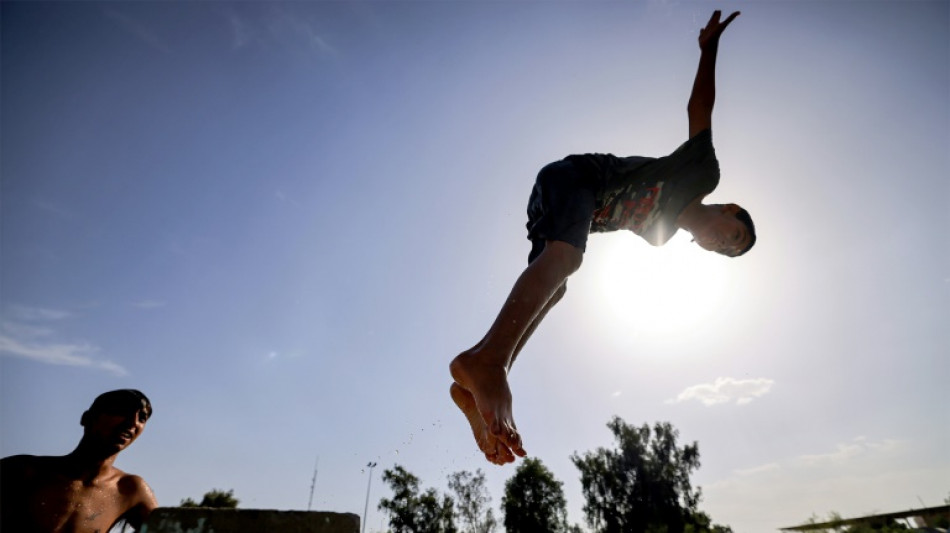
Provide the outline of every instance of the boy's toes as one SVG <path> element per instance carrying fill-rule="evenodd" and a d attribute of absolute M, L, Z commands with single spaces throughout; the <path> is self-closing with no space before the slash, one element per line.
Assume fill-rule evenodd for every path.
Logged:
<path fill-rule="evenodd" d="M 495 440 L 495 447 L 491 450 L 485 453 L 486 459 L 497 465 L 502 465 L 516 461 L 515 460 L 515 456 L 509 448 L 499 440 Z"/>
<path fill-rule="evenodd" d="M 507 424 L 501 424 L 496 420 L 489 426 L 491 434 L 503 444 L 507 448 L 512 452 L 522 457 L 527 454 L 523 449 L 520 435 L 517 430 Z"/>

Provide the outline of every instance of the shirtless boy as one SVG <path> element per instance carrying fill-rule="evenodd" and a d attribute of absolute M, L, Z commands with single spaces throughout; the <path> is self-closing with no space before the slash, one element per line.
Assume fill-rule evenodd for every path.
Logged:
<path fill-rule="evenodd" d="M 121 519 L 137 530 L 157 504 L 151 489 L 141 477 L 123 472 L 113 466 L 116 456 L 133 443 L 143 431 L 152 411 L 149 399 L 137 390 L 123 389 L 104 393 L 96 398 L 90 408 L 82 415 L 80 423 L 84 428 L 83 436 L 74 451 L 64 456 L 42 456 L 20 455 L 7 457 L 0 461 L 0 531 L 22 533 L 106 533 Z"/>
<path fill-rule="evenodd" d="M 669 156 L 658 158 L 613 156 L 609 154 L 573 155 L 542 168 L 528 202 L 528 238 L 533 242 L 527 269 L 520 275 L 492 326 L 478 344 L 455 357 L 449 367 L 453 378 L 450 395 L 469 422 L 479 448 L 491 463 L 504 464 L 526 455 L 512 415 L 512 396 L 506 376 L 522 348 L 544 317 L 565 294 L 567 278 L 580 267 L 589 233 L 629 229 L 655 246 L 663 245 L 679 228 L 688 231 L 700 248 L 733 257 L 746 253 L 755 243 L 755 229 L 747 211 L 734 204 L 702 204 L 719 183 L 719 169 L 712 143 L 711 125 L 715 91 L 715 65 L 720 35 L 740 13 L 736 11 L 720 22 L 721 11 L 715 11 L 699 35 L 700 59 L 688 106 L 689 139 Z"/>

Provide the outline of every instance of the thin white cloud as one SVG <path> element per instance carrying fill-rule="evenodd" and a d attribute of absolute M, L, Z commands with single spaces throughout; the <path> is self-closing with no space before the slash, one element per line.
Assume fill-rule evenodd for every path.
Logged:
<path fill-rule="evenodd" d="M 231 45 L 233 50 L 238 50 L 244 48 L 254 39 L 254 33 L 239 15 L 232 9 L 226 9 L 225 14 L 231 32 L 232 40 Z"/>
<path fill-rule="evenodd" d="M 735 470 L 735 474 L 739 476 L 751 476 L 779 470 L 781 467 L 777 462 L 772 462 L 766 464 L 748 468 Z"/>
<path fill-rule="evenodd" d="M 939 464 L 920 466 L 913 465 L 899 466 L 889 462 L 885 457 L 869 458 L 858 468 L 827 467 L 815 468 L 786 468 L 788 461 L 782 461 L 782 468 L 765 469 L 754 475 L 742 475 L 737 472 L 726 478 L 703 485 L 704 509 L 720 523 L 732 525 L 736 531 L 775 531 L 779 528 L 802 523 L 816 513 L 820 515 L 835 511 L 847 517 L 862 516 L 881 512 L 898 511 L 918 506 L 915 494 L 921 494 L 926 498 L 943 497 L 946 493 L 946 479 L 950 478 L 950 466 Z M 737 527 L 740 522 L 746 527 Z M 895 493 L 900 495 L 895 501 Z"/>
<path fill-rule="evenodd" d="M 276 199 L 281 202 L 288 204 L 295 207 L 299 207 L 300 204 L 297 202 L 293 196 L 289 195 L 282 190 L 277 189 L 274 194 Z"/>
<path fill-rule="evenodd" d="M 155 300 L 143 300 L 138 302 L 133 303 L 133 306 L 140 309 L 153 309 L 165 306 L 167 302 Z"/>
<path fill-rule="evenodd" d="M 805 454 L 787 458 L 752 467 L 733 470 L 733 479 L 794 471 L 801 472 L 811 472 L 813 467 L 820 467 L 824 469 L 839 469 L 857 461 L 859 465 L 864 465 L 863 460 L 878 461 L 892 454 L 901 452 L 906 446 L 906 442 L 895 439 L 885 439 L 878 441 L 871 441 L 861 435 L 846 443 L 838 443 L 833 451 L 817 454 Z"/>
<path fill-rule="evenodd" d="M 663 15 L 668 16 L 673 15 L 674 9 L 678 7 L 679 3 L 680 2 L 668 0 L 650 0 L 646 3 L 648 8 L 655 12 L 661 13 Z"/>
<path fill-rule="evenodd" d="M 290 359 L 294 359 L 302 356 L 304 352 L 296 351 L 287 351 L 269 350 L 264 356 L 264 361 L 273 361 L 278 359 L 285 360 Z"/>
<path fill-rule="evenodd" d="M 299 42 L 311 49 L 334 57 L 338 52 L 318 33 L 310 22 L 290 12 L 286 9 L 278 9 L 269 26 L 272 36 L 279 42 L 284 42 L 288 44 L 292 42 Z"/>
<path fill-rule="evenodd" d="M 99 351 L 98 347 L 89 343 L 65 343 L 55 341 L 55 330 L 46 324 L 72 317 L 73 313 L 64 310 L 18 305 L 5 306 L 5 319 L 0 322 L 0 356 L 16 357 L 46 364 L 97 368 L 121 376 L 129 374 L 124 368 L 110 361 L 94 357 Z"/>
<path fill-rule="evenodd" d="M 48 200 L 42 199 L 38 199 L 33 202 L 36 207 L 59 218 L 65 219 L 69 219 L 73 218 L 73 214 L 60 206 Z"/>
<path fill-rule="evenodd" d="M 53 330 L 49 327 L 32 325 L 28 324 L 23 324 L 5 320 L 0 323 L 0 330 L 16 338 L 36 339 L 37 338 L 48 337 L 53 334 Z"/>
<path fill-rule="evenodd" d="M 733 402 L 737 405 L 744 405 L 749 403 L 754 399 L 762 396 L 770 391 L 774 381 L 766 378 L 748 379 L 741 380 L 739 379 L 719 377 L 712 383 L 707 383 L 691 386 L 682 391 L 676 398 L 667 401 L 667 403 L 679 403 L 691 400 L 697 400 L 707 406 Z"/>
<path fill-rule="evenodd" d="M 121 28 L 134 36 L 147 45 L 161 52 L 168 53 L 170 49 L 153 31 L 140 22 L 128 16 L 113 9 L 104 9 L 103 13 Z"/>
<path fill-rule="evenodd" d="M 38 321 L 52 321 L 64 319 L 72 316 L 71 312 L 62 310 L 46 308 L 24 306 L 20 305 L 12 305 L 7 307 L 8 316 L 17 320 L 33 322 Z"/>
<path fill-rule="evenodd" d="M 797 463 L 808 466 L 817 466 L 831 464 L 842 464 L 858 457 L 873 453 L 885 453 L 893 451 L 900 447 L 901 441 L 893 439 L 887 439 L 877 442 L 869 441 L 864 437 L 858 437 L 850 442 L 837 444 L 835 450 L 827 453 L 802 455 L 797 458 Z"/>
<path fill-rule="evenodd" d="M 123 376 L 129 374 L 124 368 L 112 362 L 94 358 L 90 356 L 98 352 L 98 347 L 87 343 L 70 344 L 56 343 L 43 343 L 22 341 L 6 335 L 0 335 L 0 355 L 23 358 L 46 364 L 97 368 L 111 373 L 118 376 Z"/>
<path fill-rule="evenodd" d="M 242 12 L 252 8 L 253 4 L 245 4 L 222 11 L 230 32 L 231 47 L 234 51 L 255 48 L 275 48 L 293 52 L 300 50 L 326 57 L 336 57 L 340 53 L 317 29 L 313 23 L 305 17 L 294 12 L 292 8 L 285 5 L 267 5 L 266 12 L 246 15 Z"/>
<path fill-rule="evenodd" d="M 727 477 L 703 485 L 704 509 L 727 525 L 738 521 L 762 527 L 745 527 L 740 530 L 764 531 L 803 522 L 812 514 L 834 511 L 853 516 L 870 514 L 876 505 L 886 505 L 876 511 L 899 510 L 907 504 L 894 501 L 893 487 L 911 487 L 919 494 L 944 494 L 950 465 L 928 464 L 926 460 L 915 461 L 911 443 L 887 438 L 874 441 L 857 437 L 825 453 L 787 456 L 765 464 L 734 470 Z M 915 492 L 907 492 L 911 502 Z"/>

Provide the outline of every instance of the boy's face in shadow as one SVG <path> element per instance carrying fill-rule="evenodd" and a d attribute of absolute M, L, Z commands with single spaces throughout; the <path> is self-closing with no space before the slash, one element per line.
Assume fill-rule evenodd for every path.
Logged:
<path fill-rule="evenodd" d="M 84 437 L 91 440 L 111 453 L 118 453 L 132 444 L 144 430 L 148 417 L 147 411 L 143 408 L 136 411 L 116 412 L 106 412 L 86 411 L 81 422 L 85 429 Z"/>
<path fill-rule="evenodd" d="M 739 212 L 740 208 L 737 204 L 726 204 L 719 206 L 718 211 L 702 229 L 694 231 L 693 236 L 694 241 L 702 248 L 731 257 L 737 255 L 747 247 L 750 237 L 748 230 L 745 224 L 736 218 L 735 214 Z"/>

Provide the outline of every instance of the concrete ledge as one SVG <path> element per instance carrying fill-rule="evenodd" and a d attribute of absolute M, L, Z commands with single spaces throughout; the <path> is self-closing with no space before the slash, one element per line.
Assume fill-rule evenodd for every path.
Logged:
<path fill-rule="evenodd" d="M 347 513 L 238 509 L 193 508 L 168 507 L 155 509 L 141 529 L 141 533 L 271 533 L 275 532 L 288 533 L 359 533 L 359 517 L 355 514 Z"/>

